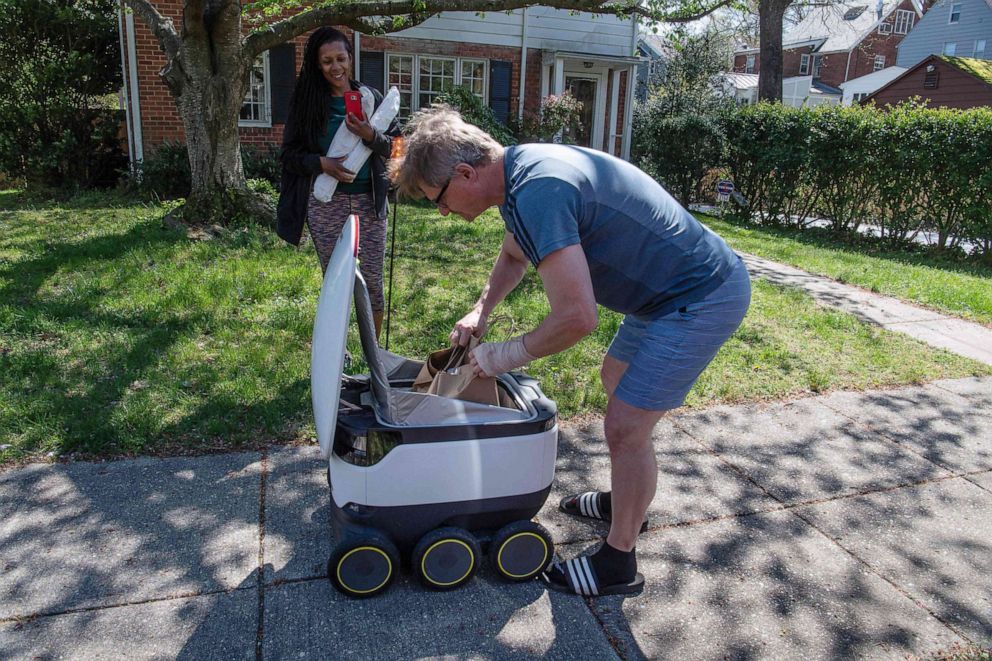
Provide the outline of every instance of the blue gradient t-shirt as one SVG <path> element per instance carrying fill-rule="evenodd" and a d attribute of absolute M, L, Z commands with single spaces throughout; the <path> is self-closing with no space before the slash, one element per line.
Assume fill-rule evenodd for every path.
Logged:
<path fill-rule="evenodd" d="M 507 199 L 499 208 L 506 227 L 536 268 L 551 252 L 580 243 L 588 263 L 596 302 L 610 310 L 652 319 L 702 299 L 722 283 L 739 259 L 721 238 L 702 225 L 649 176 L 631 164 L 603 152 L 564 145 L 529 144 L 506 148 L 504 160 Z"/>

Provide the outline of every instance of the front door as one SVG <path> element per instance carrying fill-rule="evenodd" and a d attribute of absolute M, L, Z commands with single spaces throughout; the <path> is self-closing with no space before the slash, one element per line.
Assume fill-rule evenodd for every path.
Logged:
<path fill-rule="evenodd" d="M 596 107 L 598 79 L 593 78 L 565 75 L 565 87 L 575 99 L 582 103 L 580 114 L 580 126 L 576 129 L 572 127 L 566 134 L 569 143 L 584 147 L 591 147 L 594 134 L 594 122 Z"/>

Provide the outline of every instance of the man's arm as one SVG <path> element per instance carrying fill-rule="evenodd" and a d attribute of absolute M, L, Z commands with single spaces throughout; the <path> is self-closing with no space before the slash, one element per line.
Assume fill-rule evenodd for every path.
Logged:
<path fill-rule="evenodd" d="M 524 341 L 527 351 L 535 357 L 541 357 L 560 352 L 572 346 L 594 331 L 598 322 L 597 308 L 587 261 L 580 245 L 574 244 L 550 253 L 539 265 L 537 270 L 542 280 L 551 308 L 550 312 L 536 329 L 524 335 Z"/>
<path fill-rule="evenodd" d="M 587 261 L 580 245 L 571 245 L 549 254 L 538 267 L 552 309 L 535 331 L 511 339 L 505 342 L 481 344 L 469 355 L 474 374 L 484 376 L 493 376 L 524 365 L 537 358 L 559 352 L 570 347 L 594 330 L 597 324 L 597 311 Z"/>
<path fill-rule="evenodd" d="M 488 318 L 494 308 L 519 284 L 525 273 L 529 263 L 511 234 L 507 232 L 504 236 L 503 244 L 486 284 L 471 312 L 457 322 L 449 337 L 452 344 L 467 345 L 472 334 L 480 338 L 485 332 Z"/>

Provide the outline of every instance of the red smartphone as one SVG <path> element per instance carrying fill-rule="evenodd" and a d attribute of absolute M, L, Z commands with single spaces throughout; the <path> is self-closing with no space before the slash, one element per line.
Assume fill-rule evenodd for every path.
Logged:
<path fill-rule="evenodd" d="M 364 120 L 364 115 L 362 110 L 361 95 L 358 91 L 352 91 L 344 92 L 345 107 L 346 113 L 354 114 L 359 120 Z"/>

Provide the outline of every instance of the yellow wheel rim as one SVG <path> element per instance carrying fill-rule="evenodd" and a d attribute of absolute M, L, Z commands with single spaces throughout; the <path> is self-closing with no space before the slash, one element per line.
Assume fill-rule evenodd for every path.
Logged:
<path fill-rule="evenodd" d="M 541 544 L 544 550 L 544 555 L 538 569 L 543 568 L 548 558 L 548 547 L 546 541 L 538 534 L 531 532 L 522 532 L 513 535 L 506 540 L 500 547 L 497 556 L 497 564 L 501 572 L 512 578 L 524 578 L 535 572 L 533 571 L 522 574 L 515 574 L 507 570 L 503 563 L 503 552 L 512 540 L 522 537 L 532 537 L 538 540 Z"/>
<path fill-rule="evenodd" d="M 446 587 L 457 584 L 465 579 L 471 572 L 475 565 L 475 556 L 470 546 L 461 540 L 450 538 L 441 540 L 433 544 L 424 552 L 421 562 L 421 575 L 433 584 L 442 587 Z M 471 560 L 467 569 L 464 574 L 455 580 L 448 582 L 440 582 L 431 578 L 427 572 L 426 565 L 426 561 L 431 552 L 439 546 L 447 543 L 455 543 L 461 545 L 468 553 Z"/>
<path fill-rule="evenodd" d="M 337 564 L 336 569 L 336 573 L 339 585 L 341 585 L 350 592 L 357 594 L 369 594 L 377 591 L 387 584 L 391 577 L 393 568 L 391 560 L 388 555 L 382 550 L 376 547 L 368 546 L 363 546 L 353 549 L 345 554 Z M 361 551 L 371 551 L 380 554 L 386 561 L 388 570 L 385 577 L 381 583 L 372 588 L 364 590 L 359 590 L 349 587 L 341 575 L 341 569 L 346 560 L 352 555 Z"/>

